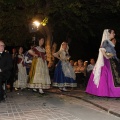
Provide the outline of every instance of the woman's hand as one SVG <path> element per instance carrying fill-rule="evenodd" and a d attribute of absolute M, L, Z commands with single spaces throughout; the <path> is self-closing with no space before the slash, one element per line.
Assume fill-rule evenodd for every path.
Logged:
<path fill-rule="evenodd" d="M 105 58 L 108 59 L 110 59 L 110 56 L 107 56 L 105 48 L 100 48 L 100 50 Z"/>
<path fill-rule="evenodd" d="M 45 54 L 44 59 L 47 60 L 47 56 Z"/>
<path fill-rule="evenodd" d="M 106 53 L 107 58 L 109 59 L 113 57 L 114 55 L 111 53 Z"/>
<path fill-rule="evenodd" d="M 67 56 L 67 60 L 69 61 L 71 57 L 72 56 Z"/>
<path fill-rule="evenodd" d="M 34 57 L 38 57 L 38 55 L 36 54 L 34 54 Z"/>

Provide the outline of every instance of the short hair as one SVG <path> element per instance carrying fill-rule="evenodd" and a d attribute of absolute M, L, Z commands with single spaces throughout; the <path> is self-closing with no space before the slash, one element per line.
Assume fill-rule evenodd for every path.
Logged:
<path fill-rule="evenodd" d="M 81 59 L 77 60 L 83 62 L 83 60 Z"/>
<path fill-rule="evenodd" d="M 3 40 L 0 40 L 0 42 L 1 42 L 5 44 Z"/>

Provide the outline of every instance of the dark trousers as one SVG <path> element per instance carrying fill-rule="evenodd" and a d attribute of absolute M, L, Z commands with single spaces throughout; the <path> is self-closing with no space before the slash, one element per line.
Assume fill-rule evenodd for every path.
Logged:
<path fill-rule="evenodd" d="M 27 75 L 29 75 L 30 68 L 25 67 L 27 68 L 26 69 Z"/>
<path fill-rule="evenodd" d="M 11 85 L 10 86 L 10 90 L 12 93 L 13 89 L 14 78 L 14 74 L 11 78 L 10 76 L 10 79 L 9 79 L 7 84 Z"/>
<path fill-rule="evenodd" d="M 16 72 L 13 68 L 12 71 L 13 72 L 8 73 L 8 78 L 6 78 L 8 86 L 9 84 L 10 86 L 10 90 L 12 93 L 13 89 L 13 83 L 18 79 L 17 70 Z"/>
<path fill-rule="evenodd" d="M 4 82 L 2 78 L 0 76 L 0 101 L 4 99 L 4 95 L 3 84 Z"/>
<path fill-rule="evenodd" d="M 88 72 L 87 71 L 85 82 L 85 86 L 87 86 L 88 82 L 92 72 L 92 70 Z"/>
<path fill-rule="evenodd" d="M 82 85 L 84 85 L 84 82 L 85 78 L 84 73 L 76 73 L 76 77 L 77 87 L 80 87 L 80 83 Z"/>

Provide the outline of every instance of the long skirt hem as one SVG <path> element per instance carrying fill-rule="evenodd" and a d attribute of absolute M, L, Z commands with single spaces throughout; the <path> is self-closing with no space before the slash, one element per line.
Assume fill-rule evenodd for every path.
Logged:
<path fill-rule="evenodd" d="M 93 80 L 94 76 L 93 72 L 92 72 L 89 80 L 88 83 L 86 90 L 87 93 L 98 96 L 107 97 L 120 97 L 120 84 L 116 84 L 118 85 L 116 86 L 114 81 L 116 81 L 115 78 L 113 71 L 111 70 L 114 68 L 116 73 L 115 74 L 116 74 L 116 78 L 119 79 L 120 79 L 120 77 L 118 75 L 119 71 L 120 72 L 117 67 L 119 65 L 115 65 L 116 63 L 114 59 L 112 60 L 111 58 L 111 60 L 104 58 L 104 65 L 101 69 L 101 74 L 98 88 L 97 86 L 96 86 Z M 115 64 L 110 64 L 113 63 Z"/>
<path fill-rule="evenodd" d="M 66 77 L 64 73 L 63 72 L 62 67 L 62 63 L 63 62 L 59 61 L 55 70 L 53 84 L 54 87 L 77 87 L 77 86 L 76 79 L 75 81 L 72 77 L 70 78 L 71 77 Z M 69 65 L 67 67 L 66 65 L 68 72 L 70 68 L 69 69 Z M 75 77 L 75 74 L 74 75 Z"/>

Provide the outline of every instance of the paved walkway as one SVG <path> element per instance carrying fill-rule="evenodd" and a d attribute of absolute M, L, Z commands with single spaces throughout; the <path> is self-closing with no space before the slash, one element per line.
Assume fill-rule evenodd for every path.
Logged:
<path fill-rule="evenodd" d="M 48 98 L 50 102 L 50 97 L 53 95 L 47 95 L 43 97 L 44 96 L 37 94 L 39 93 L 34 93 L 30 91 L 19 91 L 10 93 L 6 94 L 8 95 L 6 102 L 1 102 L 0 105 L 0 120 L 81 120 L 68 112 L 64 110 L 62 110 L 57 107 L 49 102 L 47 102 Z"/>
<path fill-rule="evenodd" d="M 99 97 L 91 95 L 88 94 L 83 91 L 85 90 L 71 90 L 68 92 L 62 92 L 55 88 L 51 89 L 50 88 L 49 92 L 53 92 L 54 93 L 66 95 L 78 98 L 79 99 L 81 99 L 94 105 L 108 112 L 109 113 L 113 114 L 119 117 L 120 117 L 120 98 L 113 98 Z"/>
<path fill-rule="evenodd" d="M 118 114 L 118 116 L 120 111 L 119 108 L 120 104 L 119 99 L 101 98 L 91 96 L 87 94 L 80 90 L 74 90 L 67 92 L 62 92 L 57 89 L 53 88 L 49 90 L 46 91 L 51 92 L 56 94 L 54 94 L 48 93 L 43 96 L 44 95 L 39 95 L 38 93 L 34 93 L 28 90 L 12 92 L 13 93 L 7 93 L 8 96 L 6 102 L 4 102 L 0 103 L 0 120 L 89 120 L 100 120 L 106 118 L 105 120 L 117 120 L 120 119 L 114 116 L 111 116 L 111 114 L 107 114 L 101 109 L 105 108 L 105 110 L 109 109 L 108 112 L 112 112 L 112 111 Z M 115 111 L 115 106 L 116 108 L 116 109 L 118 112 Z M 74 97 L 76 97 L 80 99 L 76 99 Z M 72 96 L 72 97 L 68 97 L 68 96 Z M 93 104 L 88 104 L 91 103 Z M 87 112 L 87 117 L 86 115 Z"/>

